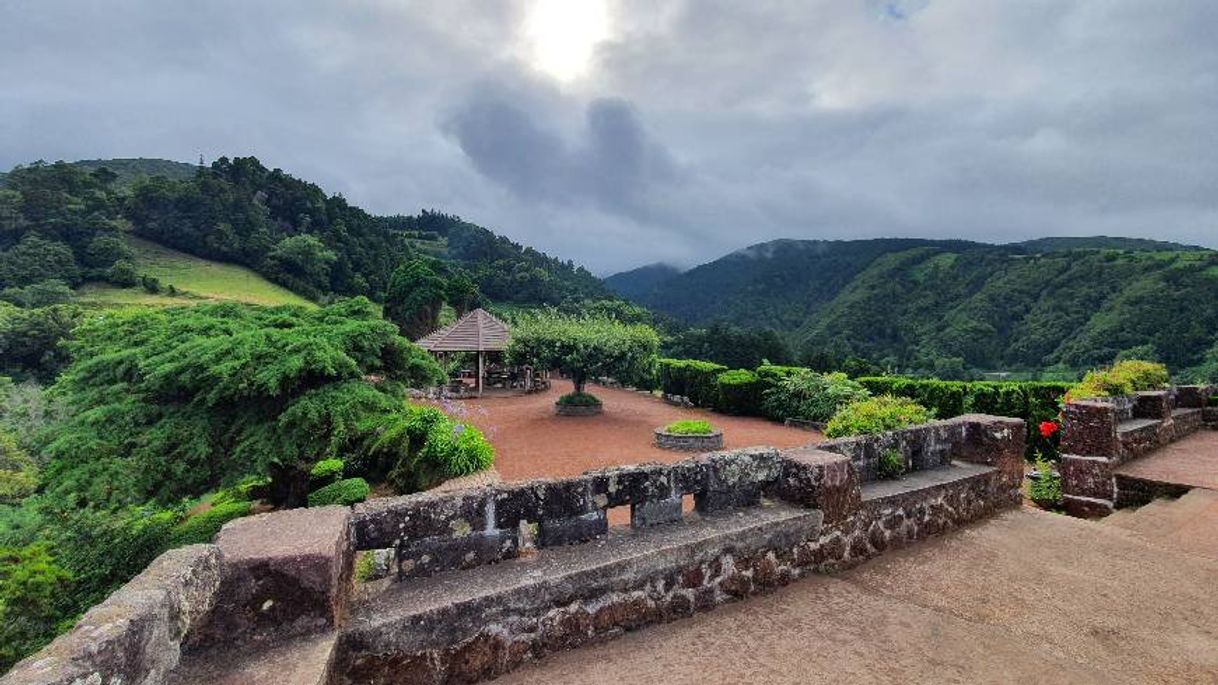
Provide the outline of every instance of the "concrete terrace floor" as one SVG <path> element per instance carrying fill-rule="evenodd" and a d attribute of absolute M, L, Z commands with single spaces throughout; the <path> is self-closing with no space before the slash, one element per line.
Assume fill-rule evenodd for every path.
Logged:
<path fill-rule="evenodd" d="M 1218 430 L 1201 430 L 1179 441 L 1157 450 L 1151 454 L 1130 463 L 1117 470 L 1118 474 L 1146 480 L 1200 487 L 1218 491 Z"/>
<path fill-rule="evenodd" d="M 838 576 L 816 576 L 796 582 L 776 592 L 670 624 L 647 628 L 591 647 L 555 655 L 496 681 L 503 684 L 570 683 L 609 685 L 644 682 L 709 685 L 747 683 L 1218 683 L 1218 561 L 1155 545 L 1130 532 L 1113 526 L 1024 508 L 884 556 Z"/>

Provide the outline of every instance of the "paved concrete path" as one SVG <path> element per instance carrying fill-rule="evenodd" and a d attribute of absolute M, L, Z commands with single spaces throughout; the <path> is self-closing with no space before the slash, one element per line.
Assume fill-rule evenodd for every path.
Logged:
<path fill-rule="evenodd" d="M 1218 431 L 1203 429 L 1181 440 L 1160 449 L 1119 469 L 1116 473 L 1141 479 L 1218 490 Z"/>
<path fill-rule="evenodd" d="M 1152 544 L 1121 528 L 1030 510 L 1019 510 L 887 556 L 836 577 L 811 577 L 771 594 L 681 621 L 642 630 L 602 644 L 554 656 L 496 681 L 513 685 L 541 683 L 703 685 L 749 683 L 1218 683 L 1218 561 Z"/>

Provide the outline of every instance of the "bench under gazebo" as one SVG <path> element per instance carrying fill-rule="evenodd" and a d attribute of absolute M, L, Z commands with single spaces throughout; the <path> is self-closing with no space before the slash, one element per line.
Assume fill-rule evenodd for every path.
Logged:
<path fill-rule="evenodd" d="M 463 315 L 454 323 L 439 329 L 416 341 L 420 347 L 441 358 L 451 354 L 476 354 L 475 388 L 478 395 L 483 393 L 487 377 L 487 354 L 499 356 L 507 349 L 510 336 L 510 326 L 483 309 L 477 308 Z M 524 377 L 518 380 L 526 391 L 532 390 L 534 385 L 532 369 L 526 367 Z"/>

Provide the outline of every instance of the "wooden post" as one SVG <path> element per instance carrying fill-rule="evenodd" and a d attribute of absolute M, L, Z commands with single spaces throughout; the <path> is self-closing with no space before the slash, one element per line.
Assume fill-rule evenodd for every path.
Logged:
<path fill-rule="evenodd" d="M 477 391 L 479 396 L 481 396 L 483 391 L 484 361 L 483 360 L 484 353 L 479 350 L 477 360 Z"/>

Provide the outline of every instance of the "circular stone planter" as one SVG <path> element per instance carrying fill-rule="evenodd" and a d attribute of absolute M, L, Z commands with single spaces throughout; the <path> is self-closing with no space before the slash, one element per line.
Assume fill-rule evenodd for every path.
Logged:
<path fill-rule="evenodd" d="M 712 433 L 691 435 L 670 433 L 660 429 L 655 429 L 655 443 L 658 448 L 679 451 L 691 451 L 702 452 L 723 449 L 723 438 L 722 431 L 716 429 Z"/>
<path fill-rule="evenodd" d="M 603 405 L 566 405 L 555 403 L 556 414 L 560 416 L 593 416 L 603 414 Z"/>

